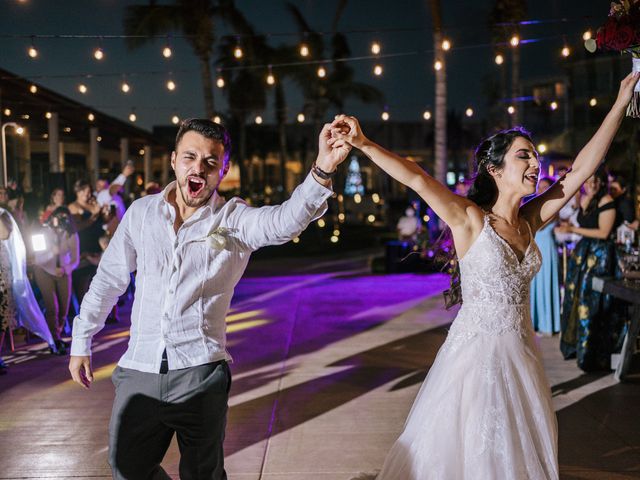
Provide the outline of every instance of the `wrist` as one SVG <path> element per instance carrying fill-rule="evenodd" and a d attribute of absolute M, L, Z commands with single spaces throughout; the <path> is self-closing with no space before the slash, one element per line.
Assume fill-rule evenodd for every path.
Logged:
<path fill-rule="evenodd" d="M 316 159 L 315 164 L 320 170 L 329 174 L 334 172 L 338 165 L 325 157 L 319 155 Z"/>

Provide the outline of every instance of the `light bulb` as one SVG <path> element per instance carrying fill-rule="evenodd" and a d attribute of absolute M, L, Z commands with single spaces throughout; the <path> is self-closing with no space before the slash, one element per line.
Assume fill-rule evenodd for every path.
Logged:
<path fill-rule="evenodd" d="M 169 80 L 168 82 L 167 80 L 166 86 L 168 90 L 172 91 L 176 89 L 176 85 L 174 81 L 173 80 Z"/>
<path fill-rule="evenodd" d="M 266 81 L 268 85 L 274 85 L 275 83 L 275 78 L 273 74 L 271 73 L 270 72 L 267 76 Z"/>
<path fill-rule="evenodd" d="M 426 110 L 423 114 L 423 118 L 426 120 L 430 120 L 432 116 L 431 112 L 428 110 Z"/>
<path fill-rule="evenodd" d="M 303 43 L 300 47 L 299 52 L 302 57 L 307 57 L 309 54 L 309 49 L 307 45 Z"/>
<path fill-rule="evenodd" d="M 90 122 L 93 122 L 95 119 L 95 115 L 93 113 L 89 113 L 87 117 Z"/>
<path fill-rule="evenodd" d="M 513 115 L 515 112 L 515 107 L 511 105 L 509 107 L 508 105 L 507 112 L 511 115 Z"/>
<path fill-rule="evenodd" d="M 552 101 L 550 104 L 550 106 L 551 110 L 555 111 L 558 107 L 558 103 L 556 101 Z"/>
<path fill-rule="evenodd" d="M 468 118 L 469 117 L 473 116 L 474 112 L 472 108 L 471 109 L 470 107 L 465 110 L 465 114 Z"/>
<path fill-rule="evenodd" d="M 219 88 L 223 88 L 225 85 L 225 81 L 223 77 L 218 77 L 216 81 L 216 86 Z"/>
<path fill-rule="evenodd" d="M 137 117 L 135 113 L 133 112 L 132 111 L 129 115 L 129 121 L 134 122 L 137 120 Z"/>
<path fill-rule="evenodd" d="M 122 92 L 127 93 L 130 91 L 130 86 L 127 82 L 123 82 L 121 86 L 121 88 Z"/>
<path fill-rule="evenodd" d="M 502 54 L 497 54 L 494 59 L 496 64 L 498 65 L 502 65 L 504 62 L 504 58 Z"/>
<path fill-rule="evenodd" d="M 374 67 L 373 71 L 374 75 L 379 76 L 383 73 L 383 68 L 381 65 L 377 64 Z"/>
<path fill-rule="evenodd" d="M 374 41 L 371 45 L 371 53 L 375 54 L 373 55 L 378 55 L 381 51 L 381 45 L 376 41 Z"/>
<path fill-rule="evenodd" d="M 518 35 L 513 35 L 510 40 L 510 45 L 513 47 L 517 47 L 520 43 L 520 39 Z"/>
<path fill-rule="evenodd" d="M 440 71 L 442 69 L 443 65 L 441 61 L 440 60 L 436 60 L 434 64 L 434 68 L 436 71 Z"/>
<path fill-rule="evenodd" d="M 589 100 L 589 104 L 591 107 L 595 107 L 597 104 L 597 99 L 594 97 Z"/>
<path fill-rule="evenodd" d="M 171 49 L 168 45 L 164 47 L 162 51 L 162 54 L 164 58 L 170 58 L 172 55 L 172 51 Z"/>
<path fill-rule="evenodd" d="M 389 120 L 390 116 L 388 112 L 384 111 L 386 112 L 382 112 L 381 117 L 382 120 L 385 121 Z"/>
<path fill-rule="evenodd" d="M 442 48 L 445 52 L 446 51 L 450 50 L 451 46 L 451 42 L 447 39 L 444 39 L 442 42 Z"/>
<path fill-rule="evenodd" d="M 568 46 L 564 46 L 561 51 L 561 55 L 566 58 L 567 57 L 570 55 L 570 49 Z"/>
<path fill-rule="evenodd" d="M 243 56 L 243 51 L 241 47 L 240 46 L 236 46 L 233 53 L 235 58 L 238 59 L 242 58 Z"/>
<path fill-rule="evenodd" d="M 104 57 L 104 53 L 102 49 L 100 47 L 95 50 L 94 51 L 93 55 L 96 60 L 102 60 Z"/>
<path fill-rule="evenodd" d="M 319 78 L 323 78 L 326 77 L 326 69 L 322 66 L 320 66 L 317 71 L 317 74 Z"/>
<path fill-rule="evenodd" d="M 45 118 L 47 119 L 51 119 L 52 117 L 52 113 L 50 112 L 46 112 L 45 114 Z"/>
<path fill-rule="evenodd" d="M 221 117 L 219 116 L 214 116 L 213 121 L 215 122 L 213 123 L 221 124 L 222 122 Z"/>
<path fill-rule="evenodd" d="M 582 37 L 584 41 L 586 41 L 592 38 L 592 31 L 589 29 L 584 32 Z"/>
<path fill-rule="evenodd" d="M 38 51 L 35 47 L 36 46 L 31 45 L 28 50 L 28 56 L 31 58 L 35 58 L 37 57 L 39 52 Z"/>
<path fill-rule="evenodd" d="M 261 116 L 259 115 L 255 117 L 255 123 L 259 125 L 262 124 L 263 120 Z"/>
<path fill-rule="evenodd" d="M 39 88 L 35 85 L 30 85 L 29 90 L 32 94 L 33 94 L 37 93 L 38 89 Z"/>
<path fill-rule="evenodd" d="M 88 90 L 86 85 L 82 84 L 79 84 L 78 87 L 78 91 L 83 94 L 86 94 Z"/>
<path fill-rule="evenodd" d="M 173 115 L 171 119 L 171 120 L 173 124 L 178 124 L 180 120 L 179 121 L 179 117 L 177 115 Z"/>
<path fill-rule="evenodd" d="M 305 115 L 303 113 L 299 113 L 297 116 L 297 120 L 299 123 L 303 123 L 305 120 Z"/>

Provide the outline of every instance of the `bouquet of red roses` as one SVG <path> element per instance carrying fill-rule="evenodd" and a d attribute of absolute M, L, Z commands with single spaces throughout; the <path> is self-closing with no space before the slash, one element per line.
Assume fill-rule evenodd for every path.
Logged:
<path fill-rule="evenodd" d="M 633 71 L 640 71 L 640 0 L 618 0 L 612 2 L 608 18 L 605 24 L 598 29 L 596 36 L 585 41 L 585 48 L 592 53 L 598 50 L 618 51 L 622 53 L 631 53 L 633 63 Z M 636 118 L 640 118 L 640 82 L 636 87 L 635 94 L 627 110 L 627 115 Z"/>

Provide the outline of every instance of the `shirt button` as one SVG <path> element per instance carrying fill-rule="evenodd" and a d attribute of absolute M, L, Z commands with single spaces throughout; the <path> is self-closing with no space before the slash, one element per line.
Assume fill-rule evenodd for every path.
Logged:
<path fill-rule="evenodd" d="M 169 294 L 174 294 L 174 290 L 172 289 L 170 289 L 169 292 Z"/>

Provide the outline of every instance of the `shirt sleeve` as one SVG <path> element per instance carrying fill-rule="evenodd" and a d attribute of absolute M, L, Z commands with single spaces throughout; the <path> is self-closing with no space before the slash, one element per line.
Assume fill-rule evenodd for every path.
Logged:
<path fill-rule="evenodd" d="M 71 351 L 71 355 L 78 356 L 86 356 L 91 354 L 91 343 L 93 336 L 103 328 L 108 314 L 118 300 L 119 296 L 123 294 L 130 282 L 130 273 L 136 270 L 136 251 L 131 236 L 131 219 L 134 214 L 132 207 L 125 215 L 103 255 L 89 289 L 82 302 L 79 315 L 74 319 Z"/>
<path fill-rule="evenodd" d="M 327 209 L 327 200 L 334 192 L 317 182 L 310 173 L 303 183 L 296 188 L 289 199 L 280 205 L 256 208 L 241 204 L 234 211 L 230 218 L 233 228 L 237 229 L 237 237 L 248 250 L 256 250 L 264 246 L 282 244 L 298 236 L 310 223 L 324 214 Z"/>

